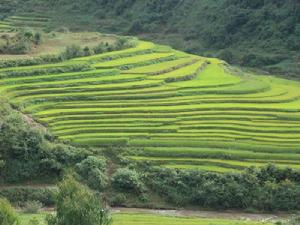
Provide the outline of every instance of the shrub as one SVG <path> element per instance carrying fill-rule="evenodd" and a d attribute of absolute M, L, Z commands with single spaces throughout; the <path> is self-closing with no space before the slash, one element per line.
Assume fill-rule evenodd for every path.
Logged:
<path fill-rule="evenodd" d="M 78 45 L 72 44 L 74 45 L 68 46 L 67 46 L 65 50 L 61 55 L 62 58 L 65 59 L 69 59 L 82 56 L 84 55 L 83 53 L 83 49 Z"/>
<path fill-rule="evenodd" d="M 100 54 L 106 52 L 107 50 L 107 49 L 106 45 L 102 42 L 101 43 L 97 45 L 94 49 L 94 51 L 96 54 Z"/>
<path fill-rule="evenodd" d="M 39 212 L 40 212 L 40 211 L 43 206 L 41 202 L 37 201 L 29 201 L 25 203 L 24 208 L 24 212 L 26 213 L 35 214 Z"/>
<path fill-rule="evenodd" d="M 54 204 L 54 195 L 58 189 L 54 188 L 45 188 L 19 187 L 12 187 L 14 188 L 10 188 L 2 189 L 0 191 L 0 196 L 1 196 L 7 199 L 11 202 L 15 204 L 20 204 L 18 205 L 23 206 L 24 202 L 28 201 L 32 202 L 33 201 L 37 201 L 46 206 L 53 206 Z"/>
<path fill-rule="evenodd" d="M 85 56 L 89 56 L 94 54 L 94 51 L 87 46 L 83 48 L 83 55 Z"/>
<path fill-rule="evenodd" d="M 107 185 L 108 178 L 107 177 L 105 173 L 106 169 L 106 160 L 103 158 L 91 156 L 89 156 L 84 160 L 76 165 L 76 169 L 77 173 L 81 176 L 81 180 L 82 180 L 91 188 L 97 190 L 103 190 Z"/>
<path fill-rule="evenodd" d="M 106 167 L 106 162 L 105 158 L 101 157 L 89 156 L 80 163 L 77 164 L 77 169 L 79 173 L 84 174 L 88 173 L 91 169 L 98 169 L 103 172 L 105 171 Z"/>
<path fill-rule="evenodd" d="M 300 210 L 300 192 L 299 185 L 300 175 L 299 171 L 288 169 L 283 170 L 270 165 L 260 169 L 251 168 L 239 174 L 233 174 L 229 173 L 221 174 L 212 173 L 201 171 L 186 171 L 171 169 L 156 168 L 150 169 L 145 174 L 145 181 L 152 190 L 168 201 L 172 203 L 180 206 L 185 204 L 208 208 L 221 209 L 248 209 L 250 208 L 263 211 Z"/>
<path fill-rule="evenodd" d="M 143 203 L 145 203 L 149 202 L 149 195 L 145 194 L 143 194 L 139 196 L 139 201 Z"/>
<path fill-rule="evenodd" d="M 18 218 L 18 217 L 15 211 L 8 201 L 0 198 L 0 224 L 3 225 L 18 225 L 20 224 Z"/>
<path fill-rule="evenodd" d="M 85 186 L 79 183 L 72 177 L 66 177 L 59 185 L 59 191 L 57 196 L 56 215 L 51 215 L 46 218 L 48 225 L 84 225 L 82 224 L 91 225 L 107 225 L 111 224 L 112 220 L 108 211 L 103 206 L 98 196 L 96 195 Z"/>
<path fill-rule="evenodd" d="M 144 188 L 144 184 L 142 183 L 140 175 L 134 170 L 133 170 L 126 168 L 121 168 L 117 170 L 113 176 L 112 181 L 114 186 L 119 189 L 129 191 L 133 191 L 142 192 Z"/>
<path fill-rule="evenodd" d="M 120 193 L 117 194 L 111 198 L 110 203 L 112 206 L 123 206 L 123 205 L 126 201 L 126 196 L 124 194 Z"/>

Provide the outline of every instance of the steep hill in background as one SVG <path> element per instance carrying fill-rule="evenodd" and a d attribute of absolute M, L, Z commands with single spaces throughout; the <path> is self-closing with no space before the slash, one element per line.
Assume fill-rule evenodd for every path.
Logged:
<path fill-rule="evenodd" d="M 0 5 L 0 9 L 2 17 L 9 13 L 30 11 L 55 15 L 52 26 L 55 26 L 63 21 L 68 26 L 75 29 L 96 29 L 101 31 L 125 34 L 132 34 L 171 45 L 182 50 L 207 56 L 216 56 L 234 64 L 264 69 L 273 73 L 280 73 L 286 76 L 300 78 L 300 3 L 296 0 L 281 1 L 277 0 L 183 0 L 75 0 L 28 0 L 18 4 L 18 0 L 13 1 L 3 1 Z"/>

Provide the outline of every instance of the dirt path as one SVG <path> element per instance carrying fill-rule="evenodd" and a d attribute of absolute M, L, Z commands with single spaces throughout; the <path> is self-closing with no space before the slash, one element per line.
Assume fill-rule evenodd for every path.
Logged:
<path fill-rule="evenodd" d="M 251 213 L 247 213 L 235 211 L 207 211 L 185 210 L 158 210 L 150 209 L 130 208 L 114 208 L 112 209 L 113 213 L 140 213 L 153 214 L 169 216 L 188 217 L 211 218 L 230 219 L 241 220 L 245 220 L 266 221 L 264 222 L 270 221 L 274 221 L 286 218 L 293 216 L 292 214 L 279 213 L 275 214 L 265 214 Z"/>

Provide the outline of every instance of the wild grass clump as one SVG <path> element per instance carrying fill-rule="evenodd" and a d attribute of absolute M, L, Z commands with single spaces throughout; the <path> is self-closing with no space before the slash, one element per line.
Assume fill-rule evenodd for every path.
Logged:
<path fill-rule="evenodd" d="M 0 224 L 3 225 L 20 225 L 19 219 L 17 214 L 14 209 L 6 199 L 0 198 Z"/>
<path fill-rule="evenodd" d="M 27 213 L 32 214 L 36 214 L 40 212 L 43 206 L 43 204 L 41 202 L 37 201 L 29 201 L 25 202 L 23 209 L 24 212 Z"/>

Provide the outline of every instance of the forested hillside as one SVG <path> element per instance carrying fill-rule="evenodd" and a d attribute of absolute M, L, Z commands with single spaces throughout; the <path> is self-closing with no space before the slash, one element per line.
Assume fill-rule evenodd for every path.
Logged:
<path fill-rule="evenodd" d="M 46 7 L 55 14 L 54 24 L 63 21 L 71 28 L 82 29 L 97 29 L 101 31 L 126 34 L 139 35 L 148 39 L 168 44 L 185 51 L 207 56 L 217 56 L 231 63 L 252 67 L 261 68 L 272 73 L 282 73 L 286 76 L 299 78 L 300 70 L 300 3 L 296 0 L 283 1 L 279 0 L 172 0 L 67 0 L 29 0 L 25 3 L 17 4 L 19 0 L 14 0 L 0 7 L 1 12 L 28 11 L 41 11 Z"/>

